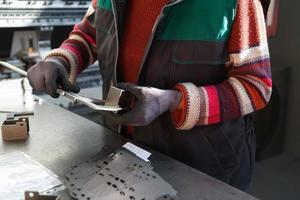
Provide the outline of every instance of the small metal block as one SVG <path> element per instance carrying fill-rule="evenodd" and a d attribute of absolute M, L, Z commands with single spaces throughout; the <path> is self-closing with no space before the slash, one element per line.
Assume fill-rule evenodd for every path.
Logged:
<path fill-rule="evenodd" d="M 109 106 L 125 108 L 129 108 L 132 102 L 133 98 L 134 98 L 132 94 L 124 90 L 111 86 L 109 91 L 105 102 L 105 106 Z"/>
<path fill-rule="evenodd" d="M 28 138 L 29 134 L 29 119 L 26 117 L 21 117 L 23 118 L 13 119 L 9 119 L 5 120 L 1 127 L 2 135 L 2 140 L 5 141 L 24 140 L 25 140 Z"/>

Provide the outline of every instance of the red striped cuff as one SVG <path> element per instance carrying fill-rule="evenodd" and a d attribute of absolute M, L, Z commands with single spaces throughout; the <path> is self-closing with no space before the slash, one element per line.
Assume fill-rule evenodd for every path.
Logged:
<path fill-rule="evenodd" d="M 191 129 L 198 123 L 200 111 L 200 95 L 197 86 L 191 83 L 180 83 L 175 85 L 175 89 L 181 92 L 182 96 L 183 105 L 183 109 L 178 109 L 171 113 L 173 122 L 175 127 L 180 130 L 187 130 Z"/>

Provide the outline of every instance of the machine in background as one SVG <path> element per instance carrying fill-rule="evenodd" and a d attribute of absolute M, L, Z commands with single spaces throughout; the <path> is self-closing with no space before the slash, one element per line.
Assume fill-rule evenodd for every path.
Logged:
<path fill-rule="evenodd" d="M 90 0 L 20 0 L 1 0 L 0 5 L 0 32 L 1 36 L 0 41 L 0 59 L 9 62 L 26 70 L 40 59 L 44 57 L 49 50 L 56 47 L 65 39 L 75 23 L 79 23 L 84 15 L 90 4 Z M 1 78 L 14 78 L 9 74 L 3 73 Z"/>
<path fill-rule="evenodd" d="M 65 40 L 72 29 L 74 24 L 79 23 L 89 7 L 92 0 L 1 0 L 0 3 L 0 60 L 5 61 L 26 71 L 33 65 L 47 54 L 51 49 L 56 48 Z M 99 98 L 101 97 L 101 90 L 99 86 L 101 85 L 101 78 L 98 65 L 95 63 L 87 69 L 78 77 L 77 82 L 81 88 L 84 95 Z M 38 94 L 42 97 L 54 103 L 80 114 L 85 115 L 91 111 L 74 104 L 61 99 L 55 101 L 46 95 Z M 0 67 L 0 80 L 20 77 L 20 75 L 12 71 Z"/>

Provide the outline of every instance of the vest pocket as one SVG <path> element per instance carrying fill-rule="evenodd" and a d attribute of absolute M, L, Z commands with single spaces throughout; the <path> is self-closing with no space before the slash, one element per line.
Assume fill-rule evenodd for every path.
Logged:
<path fill-rule="evenodd" d="M 217 64 L 199 60 L 181 60 L 173 56 L 171 64 L 170 77 L 170 81 L 173 85 L 177 83 L 187 82 L 191 82 L 195 84 L 197 86 L 202 86 L 206 85 L 217 84 L 224 80 L 226 78 L 226 74 L 224 64 L 220 64 L 220 63 Z"/>
<path fill-rule="evenodd" d="M 215 43 L 201 42 L 189 42 L 185 41 L 183 42 L 175 42 L 172 48 L 171 65 L 170 76 L 170 83 L 174 84 L 182 82 L 191 82 L 198 86 L 208 85 L 212 84 L 216 84 L 222 81 L 226 78 L 225 64 L 225 60 L 223 54 L 223 45 L 216 45 Z"/>

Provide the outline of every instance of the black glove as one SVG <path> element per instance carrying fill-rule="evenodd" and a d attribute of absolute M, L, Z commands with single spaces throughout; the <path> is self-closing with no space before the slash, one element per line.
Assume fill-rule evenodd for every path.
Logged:
<path fill-rule="evenodd" d="M 123 114 L 119 114 L 105 113 L 103 112 L 105 117 L 114 122 L 118 124 L 124 125 L 141 126 L 145 126 L 151 123 L 155 119 L 163 113 L 175 110 L 180 102 L 181 98 L 181 92 L 174 90 L 163 90 L 151 87 L 144 87 L 138 86 L 128 83 L 119 83 L 118 87 L 127 91 L 131 93 L 136 97 L 136 101 L 134 105 L 133 109 Z"/>
<path fill-rule="evenodd" d="M 59 95 L 56 91 L 58 87 L 64 90 L 73 91 L 71 92 L 77 93 L 81 90 L 80 89 L 76 84 L 73 84 L 69 81 L 68 76 L 69 76 L 67 71 L 64 65 L 58 60 L 52 59 L 50 59 L 45 61 L 41 61 L 36 64 L 28 70 L 27 74 L 30 84 L 34 90 L 41 92 L 45 92 L 49 94 L 51 97 L 55 98 L 59 97 Z"/>

